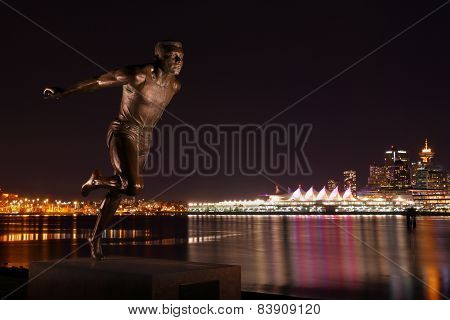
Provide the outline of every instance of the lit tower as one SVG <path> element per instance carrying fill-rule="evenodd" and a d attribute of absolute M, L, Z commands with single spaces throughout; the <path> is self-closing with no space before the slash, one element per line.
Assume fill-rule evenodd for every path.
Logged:
<path fill-rule="evenodd" d="M 420 159 L 421 158 L 423 166 L 427 166 L 431 165 L 432 158 L 433 158 L 435 153 L 428 147 L 428 142 L 426 138 L 425 141 L 425 145 L 424 147 L 419 154 Z"/>

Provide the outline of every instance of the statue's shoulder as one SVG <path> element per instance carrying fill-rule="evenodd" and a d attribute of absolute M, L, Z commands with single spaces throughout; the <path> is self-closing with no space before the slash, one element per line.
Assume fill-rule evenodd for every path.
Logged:
<path fill-rule="evenodd" d="M 143 65 L 142 66 L 142 71 L 145 75 L 150 77 L 154 79 L 156 75 L 155 72 L 155 66 L 151 63 L 147 63 Z"/>
<path fill-rule="evenodd" d="M 173 85 L 175 92 L 177 92 L 181 90 L 181 82 L 176 78 L 174 78 Z"/>

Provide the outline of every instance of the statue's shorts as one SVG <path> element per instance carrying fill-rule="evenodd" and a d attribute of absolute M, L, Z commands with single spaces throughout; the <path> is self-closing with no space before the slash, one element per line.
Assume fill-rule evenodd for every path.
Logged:
<path fill-rule="evenodd" d="M 110 126 L 107 135 L 107 144 L 109 149 L 111 162 L 116 175 L 118 175 L 121 181 L 123 189 L 130 195 L 134 195 L 143 188 L 143 183 L 142 172 L 148 156 L 152 138 L 152 127 L 143 127 L 129 122 L 118 120 L 114 120 Z"/>

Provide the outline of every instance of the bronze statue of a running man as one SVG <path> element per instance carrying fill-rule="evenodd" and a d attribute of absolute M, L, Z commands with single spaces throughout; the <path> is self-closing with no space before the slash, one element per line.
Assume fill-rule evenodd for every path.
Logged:
<path fill-rule="evenodd" d="M 66 89 L 52 87 L 44 89 L 44 98 L 59 99 L 75 93 L 89 92 L 103 88 L 122 86 L 122 98 L 117 119 L 112 122 L 107 134 L 107 143 L 114 174 L 108 177 L 102 176 L 98 170 L 94 170 L 91 176 L 81 189 L 82 196 L 87 196 L 92 190 L 102 188 L 109 190 L 99 209 L 97 220 L 92 233 L 88 240 L 91 246 L 91 254 L 94 259 L 103 259 L 101 243 L 102 232 L 108 225 L 117 210 L 123 195 L 136 196 L 144 187 L 141 172 L 147 159 L 151 140 L 151 132 L 174 95 L 179 91 L 181 86 L 176 77 L 182 69 L 184 58 L 184 54 L 181 42 L 171 41 L 159 41 L 155 47 L 155 61 L 151 63 L 129 66 L 112 71 L 98 77 L 78 83 Z"/>

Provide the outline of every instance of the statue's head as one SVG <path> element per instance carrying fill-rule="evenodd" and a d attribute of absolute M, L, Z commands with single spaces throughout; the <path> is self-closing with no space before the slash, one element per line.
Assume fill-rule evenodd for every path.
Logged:
<path fill-rule="evenodd" d="M 159 62 L 161 67 L 165 72 L 177 75 L 179 74 L 183 65 L 184 54 L 181 42 L 173 41 L 159 41 L 155 47 L 155 54 L 156 58 Z"/>

